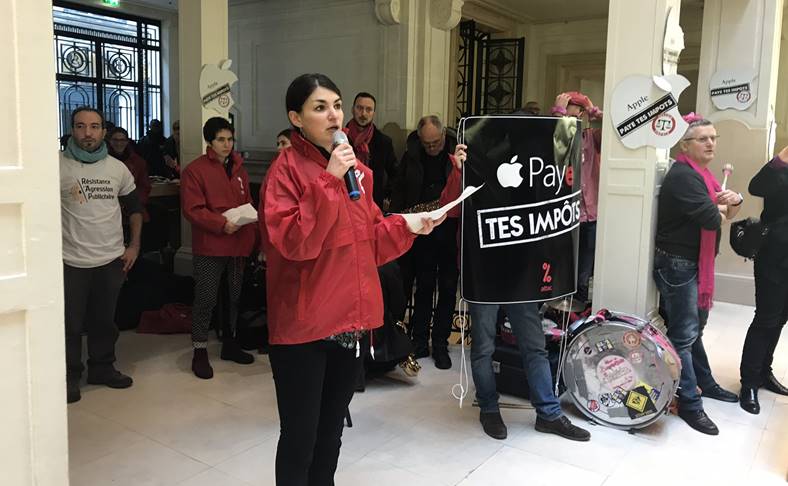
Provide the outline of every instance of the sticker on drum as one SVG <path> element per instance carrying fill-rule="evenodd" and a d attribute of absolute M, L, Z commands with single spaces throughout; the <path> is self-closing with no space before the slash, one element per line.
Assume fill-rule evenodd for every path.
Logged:
<path fill-rule="evenodd" d="M 632 331 L 624 333 L 622 339 L 623 343 L 629 348 L 635 348 L 639 346 L 641 342 L 641 339 L 639 333 Z"/>
<path fill-rule="evenodd" d="M 588 409 L 593 412 L 596 412 L 600 410 L 599 403 L 595 400 L 590 400 L 588 403 Z"/>
<path fill-rule="evenodd" d="M 641 363 L 643 360 L 642 354 L 638 351 L 632 351 L 629 355 L 629 359 L 632 363 L 637 364 Z"/>
<path fill-rule="evenodd" d="M 614 403 L 612 397 L 610 393 L 604 393 L 599 396 L 599 401 L 603 406 L 608 407 L 609 407 Z"/>
<path fill-rule="evenodd" d="M 599 381 L 610 389 L 614 389 L 618 387 L 628 390 L 632 388 L 637 380 L 636 373 L 630 361 L 623 357 L 618 355 L 607 355 L 598 362 L 596 370 Z"/>

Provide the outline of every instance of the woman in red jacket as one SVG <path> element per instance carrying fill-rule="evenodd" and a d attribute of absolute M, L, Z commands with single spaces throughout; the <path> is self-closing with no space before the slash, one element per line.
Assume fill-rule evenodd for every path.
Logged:
<path fill-rule="evenodd" d="M 222 216 L 225 211 L 251 202 L 248 175 L 242 165 L 243 161 L 239 153 L 233 151 L 234 141 L 234 128 L 225 118 L 215 117 L 208 120 L 203 127 L 204 138 L 208 145 L 206 154 L 192 161 L 181 174 L 181 199 L 183 216 L 192 224 L 193 275 L 195 280 L 195 294 L 193 310 L 192 339 L 194 350 L 192 370 L 197 377 L 205 379 L 213 378 L 213 370 L 208 359 L 206 344 L 212 313 L 216 303 L 222 274 L 226 271 L 229 288 L 229 324 L 233 335 L 224 336 L 220 358 L 243 364 L 251 364 L 255 358 L 241 349 L 234 337 L 245 261 L 255 247 L 256 239 L 256 225 L 237 226 Z"/>
<path fill-rule="evenodd" d="M 338 460 L 344 417 L 353 393 L 360 366 L 359 340 L 368 330 L 382 326 L 383 306 L 377 267 L 400 256 L 411 246 L 415 237 L 401 216 L 384 217 L 372 199 L 373 183 L 371 169 L 358 162 L 349 144 L 332 147 L 332 135 L 344 125 L 340 90 L 323 74 L 305 74 L 295 79 L 288 88 L 285 101 L 289 119 L 294 128 L 291 137 L 292 146 L 283 150 L 271 165 L 262 188 L 260 227 L 267 260 L 268 317 L 270 346 L 269 356 L 276 387 L 281 430 L 276 459 L 277 486 L 331 485 Z M 348 170 L 355 170 L 363 193 L 357 202 L 350 199 L 342 178 Z M 420 234 L 428 234 L 437 223 L 423 218 Z"/>

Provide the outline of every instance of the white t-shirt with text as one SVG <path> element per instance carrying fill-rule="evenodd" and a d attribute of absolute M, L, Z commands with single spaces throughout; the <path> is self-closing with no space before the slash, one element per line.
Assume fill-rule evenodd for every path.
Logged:
<path fill-rule="evenodd" d="M 110 156 L 91 164 L 70 159 L 61 152 L 60 160 L 61 215 L 63 260 L 67 265 L 80 268 L 92 268 L 107 264 L 121 256 L 125 252 L 123 236 L 121 208 L 118 197 L 130 194 L 135 188 L 134 179 L 128 168 L 120 161 Z"/>

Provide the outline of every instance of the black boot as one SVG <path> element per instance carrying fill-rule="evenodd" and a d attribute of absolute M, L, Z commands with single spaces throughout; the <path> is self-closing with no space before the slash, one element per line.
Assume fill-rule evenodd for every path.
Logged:
<path fill-rule="evenodd" d="M 749 413 L 758 415 L 760 411 L 760 405 L 758 399 L 758 392 L 757 388 L 750 388 L 742 387 L 739 399 L 740 407 Z"/>
<path fill-rule="evenodd" d="M 80 384 L 80 378 L 73 378 L 67 377 L 67 403 L 73 403 L 78 401 L 81 399 Z"/>
<path fill-rule="evenodd" d="M 222 360 L 233 361 L 239 364 L 251 364 L 255 361 L 253 355 L 242 350 L 240 346 L 235 339 L 231 338 L 223 342 L 222 348 L 220 356 Z"/>
<path fill-rule="evenodd" d="M 507 428 L 502 419 L 500 412 L 480 412 L 480 419 L 484 432 L 489 436 L 495 439 L 502 440 L 507 438 Z"/>
<path fill-rule="evenodd" d="M 122 373 L 111 366 L 109 367 L 96 370 L 92 368 L 88 370 L 87 384 L 105 385 L 111 388 L 122 389 L 127 388 L 132 386 L 133 382 L 132 378 Z"/>
<path fill-rule="evenodd" d="M 774 393 L 785 396 L 788 396 L 788 388 L 781 384 L 774 375 L 771 371 L 762 386 L 762 387 Z"/>
<path fill-rule="evenodd" d="M 211 379 L 213 376 L 213 370 L 209 361 L 206 348 L 195 348 L 192 363 L 192 371 L 198 378 L 205 379 Z"/>

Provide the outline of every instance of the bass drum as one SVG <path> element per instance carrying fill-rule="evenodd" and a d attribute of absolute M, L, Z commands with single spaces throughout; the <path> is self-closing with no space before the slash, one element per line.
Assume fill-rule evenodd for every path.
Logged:
<path fill-rule="evenodd" d="M 643 428 L 657 421 L 667 410 L 678 387 L 681 367 L 678 355 L 664 333 L 638 317 L 603 310 L 583 321 L 576 323 L 572 339 L 566 350 L 563 361 L 563 376 L 567 391 L 575 404 L 584 414 L 597 423 L 624 430 Z"/>

